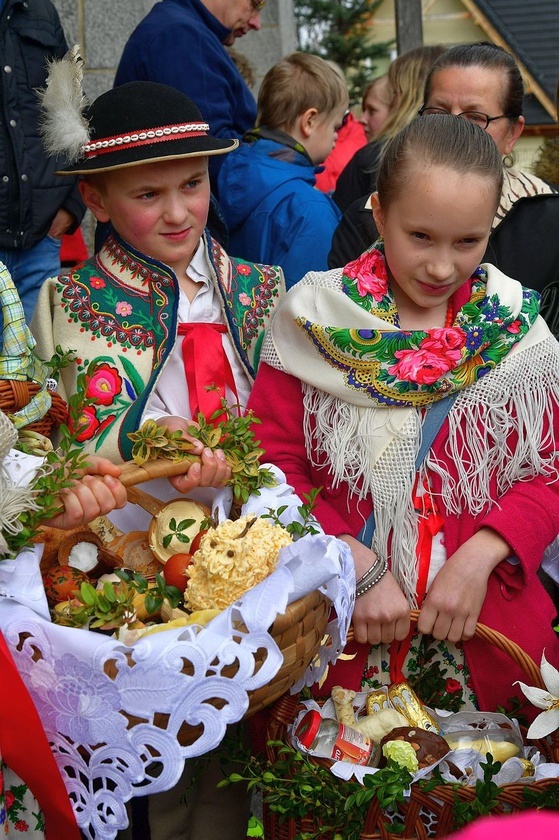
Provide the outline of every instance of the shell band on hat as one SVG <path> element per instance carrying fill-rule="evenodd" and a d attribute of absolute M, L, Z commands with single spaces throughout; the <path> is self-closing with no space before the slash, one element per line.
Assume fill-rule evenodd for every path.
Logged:
<path fill-rule="evenodd" d="M 137 133 L 127 134 L 121 134 L 103 138 L 87 144 L 83 147 L 83 154 L 85 159 L 91 158 L 101 154 L 109 153 L 123 146 L 130 148 L 174 139 L 177 135 L 187 134 L 191 137 L 206 136 L 209 131 L 209 124 L 196 122 L 161 126 L 156 128 L 143 130 Z"/>

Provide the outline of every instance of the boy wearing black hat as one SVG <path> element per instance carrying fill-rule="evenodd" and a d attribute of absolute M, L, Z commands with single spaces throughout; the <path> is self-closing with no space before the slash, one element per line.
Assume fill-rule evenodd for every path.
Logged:
<path fill-rule="evenodd" d="M 174 88 L 150 82 L 132 82 L 104 93 L 74 121 L 71 132 L 64 122 L 65 134 L 79 137 L 73 162 L 59 174 L 79 174 L 81 195 L 98 220 L 112 223 L 113 231 L 98 254 L 73 270 L 48 280 L 43 286 L 32 327 L 40 356 L 50 359 L 57 345 L 77 351 L 77 364 L 60 372 L 63 397 L 82 389 L 91 402 L 83 408 L 80 443 L 118 463 L 131 457 L 131 443 L 127 435 L 149 417 L 173 429 L 186 429 L 200 410 L 208 419 L 226 397 L 229 404 L 246 405 L 262 337 L 285 283 L 281 269 L 230 258 L 205 230 L 210 198 L 207 157 L 226 153 L 237 146 L 237 141 L 215 139 L 194 103 Z M 199 840 L 240 840 L 246 836 L 247 803 L 237 790 L 218 790 L 207 775 L 206 790 L 193 789 L 186 808 L 181 798 L 187 788 L 184 776 L 173 791 L 149 797 L 149 812 L 134 818 L 134 837 L 148 819 L 150 840 L 172 840 L 178 836 Z M 192 465 L 187 475 L 172 479 L 174 489 L 201 498 L 231 476 L 221 452 L 202 451 L 202 466 Z M 125 531 L 145 527 L 140 509 L 130 504 L 115 523 Z M 56 112 L 46 101 L 46 143 L 61 152 Z M 164 499 L 176 495 L 167 479 L 149 483 L 148 492 Z"/>
<path fill-rule="evenodd" d="M 32 327 L 41 357 L 50 358 L 57 344 L 77 350 L 78 364 L 61 372 L 63 396 L 75 392 L 79 381 L 96 404 L 85 408 L 80 442 L 92 451 L 99 451 L 116 462 L 131 458 L 131 443 L 127 435 L 149 417 L 186 430 L 189 419 L 201 410 L 208 418 L 225 398 L 244 407 L 256 368 L 260 340 L 284 285 L 281 269 L 229 258 L 221 246 L 205 232 L 210 196 L 207 157 L 226 153 L 237 147 L 237 140 L 214 138 L 193 102 L 177 90 L 153 82 L 132 82 L 104 93 L 85 112 L 87 131 L 78 159 L 59 174 L 81 174 L 80 190 L 85 202 L 100 222 L 110 221 L 114 230 L 99 253 L 74 270 L 51 279 L 41 289 L 40 301 Z M 205 454 L 202 468 L 174 483 L 184 493 L 196 484 L 216 486 L 226 478 L 226 468 L 217 456 Z"/>

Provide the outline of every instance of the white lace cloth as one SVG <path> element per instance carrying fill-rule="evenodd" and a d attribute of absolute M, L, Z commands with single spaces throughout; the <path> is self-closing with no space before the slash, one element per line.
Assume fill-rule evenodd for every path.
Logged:
<path fill-rule="evenodd" d="M 72 801 L 79 826 L 88 838 L 110 840 L 128 823 L 124 804 L 132 797 L 171 789 L 179 779 L 186 759 L 208 752 L 221 742 L 227 725 L 241 719 L 249 706 L 248 692 L 268 684 L 282 665 L 282 654 L 267 629 L 291 602 L 318 588 L 332 601 L 338 617 L 327 626 L 333 641 L 331 648 L 324 648 L 294 690 L 315 682 L 343 648 L 353 606 L 355 578 L 351 556 L 347 544 L 322 534 L 305 537 L 282 550 L 276 571 L 204 628 L 190 627 L 171 629 L 142 638 L 131 647 L 97 633 L 55 625 L 50 622 L 39 570 L 39 551 L 24 551 L 16 560 L 0 562 L 0 626 L 17 666 L 37 708 Z M 279 486 L 249 500 L 242 513 L 262 513 L 287 504 L 282 521 L 296 520 L 301 502 L 278 471 Z M 183 726 L 203 726 L 190 746 L 180 746 L 179 732 Z M 219 492 L 216 507 L 229 510 L 228 491 Z M 264 647 L 268 653 L 263 665 L 257 669 L 254 654 Z M 236 662 L 237 671 L 233 679 L 222 674 L 222 669 Z M 235 621 L 243 621 L 249 633 L 231 632 Z M 208 700 L 219 697 L 224 705 L 219 711 Z M 188 674 L 184 673 L 184 662 L 192 664 Z"/>

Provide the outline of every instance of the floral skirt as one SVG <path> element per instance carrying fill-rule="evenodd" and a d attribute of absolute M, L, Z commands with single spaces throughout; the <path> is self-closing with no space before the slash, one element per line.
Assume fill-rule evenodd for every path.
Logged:
<path fill-rule="evenodd" d="M 0 835 L 15 839 L 24 837 L 33 840 L 45 840 L 43 815 L 37 801 L 27 786 L 0 760 Z"/>
<path fill-rule="evenodd" d="M 431 708 L 438 708 L 452 712 L 478 709 L 461 643 L 454 644 L 447 641 L 438 641 L 429 636 L 416 633 L 412 640 L 402 671 L 416 693 L 423 703 Z M 389 645 L 378 645 L 371 648 L 362 679 L 362 689 L 367 690 L 390 684 Z"/>

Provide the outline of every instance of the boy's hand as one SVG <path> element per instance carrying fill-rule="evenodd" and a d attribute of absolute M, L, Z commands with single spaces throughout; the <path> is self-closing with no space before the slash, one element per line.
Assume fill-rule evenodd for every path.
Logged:
<path fill-rule="evenodd" d="M 160 425 L 164 425 L 171 431 L 181 430 L 185 439 L 193 441 L 193 453 L 201 456 L 201 463 L 193 463 L 186 474 L 169 478 L 171 484 L 180 494 L 187 494 L 196 487 L 210 487 L 219 488 L 224 486 L 231 478 L 231 470 L 225 459 L 224 453 L 220 450 L 213 450 L 204 447 L 202 443 L 188 434 L 188 428 L 196 423 L 177 417 L 165 417 L 157 421 Z"/>
<path fill-rule="evenodd" d="M 60 498 L 64 508 L 64 512 L 43 524 L 63 529 L 71 529 L 87 523 L 99 516 L 106 514 L 115 509 L 124 507 L 127 501 L 126 489 L 118 479 L 122 469 L 108 460 L 97 456 L 88 456 L 88 464 L 82 477 L 76 480 L 71 488 L 67 488 L 61 491 Z"/>
<path fill-rule="evenodd" d="M 482 528 L 459 548 L 445 563 L 436 576 L 427 594 L 418 619 L 418 628 L 421 633 L 433 635 L 436 639 L 456 642 L 472 638 L 485 598 L 489 576 L 498 563 L 510 556 L 512 550 L 500 535 L 488 528 Z"/>
<path fill-rule="evenodd" d="M 380 581 L 364 594 L 356 599 L 352 622 L 356 641 L 373 645 L 381 643 L 388 644 L 395 640 L 403 640 L 408 635 L 410 627 L 410 610 L 407 600 L 389 570 L 383 576 Z M 376 561 L 376 554 L 350 535 L 343 535 L 339 538 L 343 540 L 351 547 L 358 580 Z"/>

